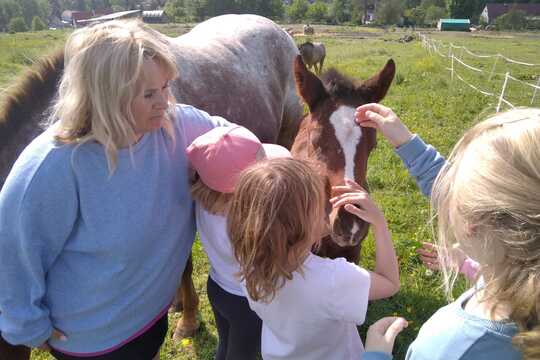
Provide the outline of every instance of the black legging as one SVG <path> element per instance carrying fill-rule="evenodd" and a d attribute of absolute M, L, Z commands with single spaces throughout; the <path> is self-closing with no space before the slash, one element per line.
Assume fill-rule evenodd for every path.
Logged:
<path fill-rule="evenodd" d="M 168 327 L 168 318 L 166 312 L 154 325 L 145 332 L 125 345 L 111 352 L 99 356 L 91 357 L 78 357 L 64 354 L 53 349 L 51 353 L 57 360 L 151 360 L 158 353 L 161 346 L 164 341 Z"/>
<path fill-rule="evenodd" d="M 214 314 L 219 337 L 218 347 L 215 358 L 217 360 L 255 360 L 260 352 L 262 321 L 250 308 L 247 300 L 245 297 L 232 294 L 224 290 L 208 276 L 207 287 L 207 293 Z"/>
<path fill-rule="evenodd" d="M 2 338 L 1 333 L 0 334 L 0 360 L 26 360 L 30 359 L 30 348 L 20 345 L 15 346 L 10 344 Z"/>

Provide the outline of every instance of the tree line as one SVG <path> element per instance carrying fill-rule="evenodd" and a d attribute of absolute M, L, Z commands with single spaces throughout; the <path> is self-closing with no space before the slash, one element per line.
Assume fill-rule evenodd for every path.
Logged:
<path fill-rule="evenodd" d="M 305 22 L 335 24 L 365 24 L 368 20 L 368 14 L 375 7 L 375 22 L 382 25 L 395 24 L 418 26 L 433 26 L 441 18 L 447 17 L 456 18 L 468 18 L 474 23 L 478 23 L 480 13 L 488 1 L 484 0 L 319 0 L 315 1 L 301 0 L 284 1 L 280 0 L 0 0 L 0 31 L 23 31 L 27 29 L 38 30 L 51 26 L 55 19 L 59 20 L 64 10 L 97 11 L 104 9 L 119 11 L 138 9 L 147 10 L 164 9 L 170 22 L 198 22 L 210 17 L 231 13 L 252 13 L 287 22 Z M 540 0 L 515 0 L 514 3 L 540 3 Z M 508 3 L 508 0 L 490 0 L 489 3 Z M 515 18 L 525 14 L 513 14 Z"/>

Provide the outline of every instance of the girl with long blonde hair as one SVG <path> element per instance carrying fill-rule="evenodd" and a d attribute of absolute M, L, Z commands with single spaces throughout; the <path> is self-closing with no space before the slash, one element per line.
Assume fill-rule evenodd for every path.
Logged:
<path fill-rule="evenodd" d="M 264 359 L 358 359 L 364 349 L 356 327 L 364 322 L 369 300 L 392 296 L 399 290 L 399 275 L 396 256 L 384 216 L 362 188 L 358 184 L 347 180 L 345 185 L 333 188 L 335 196 L 330 200 L 335 207 L 343 206 L 346 210 L 372 224 L 376 242 L 376 266 L 374 271 L 368 271 L 343 259 L 325 259 L 312 253 L 328 230 L 325 220 L 327 199 L 321 178 L 310 164 L 301 160 L 286 158 L 259 162 L 242 173 L 237 185 L 228 214 L 228 230 L 235 256 L 240 265 L 240 274 L 251 307 L 263 321 L 262 340 L 262 355 Z"/>
<path fill-rule="evenodd" d="M 426 146 L 417 135 L 412 135 L 390 109 L 378 104 L 368 104 L 357 109 L 357 119 L 361 125 L 375 127 L 395 146 L 397 151 L 426 194 L 431 193 L 431 203 L 437 219 L 437 236 L 438 258 L 443 274 L 445 288 L 449 297 L 457 273 L 463 266 L 464 255 L 477 264 L 474 279 L 478 279 L 474 287 L 460 296 L 456 301 L 441 309 L 424 324 L 417 338 L 411 345 L 406 359 L 495 359 L 540 359 L 540 109 L 529 108 L 514 109 L 488 118 L 468 130 L 456 145 L 446 162 L 431 146 Z"/>

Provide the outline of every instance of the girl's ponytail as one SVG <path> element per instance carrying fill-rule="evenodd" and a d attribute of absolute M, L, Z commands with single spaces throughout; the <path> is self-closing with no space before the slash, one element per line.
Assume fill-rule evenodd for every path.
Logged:
<path fill-rule="evenodd" d="M 513 338 L 513 343 L 523 354 L 523 360 L 536 360 L 540 359 L 540 288 L 540 275 L 536 274 L 536 276 L 531 277 L 526 285 L 521 288 L 514 298 L 513 304 L 513 310 L 510 318 L 518 325 L 518 332 Z"/>

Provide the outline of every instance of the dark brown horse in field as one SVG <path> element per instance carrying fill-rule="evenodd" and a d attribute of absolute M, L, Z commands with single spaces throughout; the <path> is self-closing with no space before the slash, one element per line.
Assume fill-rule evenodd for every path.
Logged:
<path fill-rule="evenodd" d="M 324 44 L 319 42 L 313 42 L 307 41 L 298 47 L 304 63 L 310 69 L 313 67 L 317 75 L 321 74 L 324 62 L 326 55 L 326 50 Z"/>
<path fill-rule="evenodd" d="M 315 162 L 320 173 L 326 179 L 328 199 L 331 197 L 331 186 L 343 185 L 345 178 L 354 180 L 367 189 L 366 179 L 368 158 L 376 143 L 376 130 L 371 128 L 360 128 L 354 121 L 355 107 L 372 102 L 380 102 L 385 96 L 395 75 L 395 63 L 390 59 L 384 68 L 376 75 L 366 81 L 351 80 L 332 69 L 324 74 L 320 79 L 307 69 L 301 57 L 296 56 L 294 68 L 297 90 L 308 106 L 310 112 L 303 120 L 291 150 L 294 157 L 308 159 Z M 361 242 L 367 235 L 369 224 L 341 208 L 335 210 L 328 206 L 328 220 L 332 234 L 324 238 L 318 253 L 329 258 L 344 257 L 349 261 L 358 263 L 360 252 Z"/>

